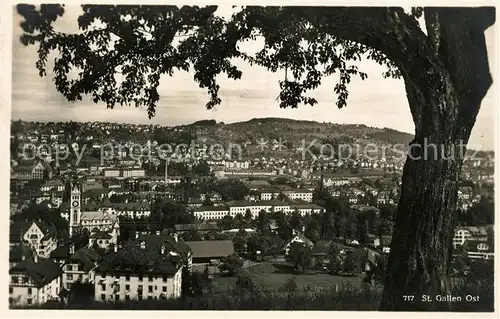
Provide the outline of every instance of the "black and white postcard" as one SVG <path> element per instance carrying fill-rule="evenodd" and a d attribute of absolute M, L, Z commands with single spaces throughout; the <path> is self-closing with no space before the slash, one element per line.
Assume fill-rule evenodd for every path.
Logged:
<path fill-rule="evenodd" d="M 495 49 L 496 10 L 493 2 L 460 6 L 391 7 L 384 3 L 361 6 L 300 4 L 265 5 L 223 4 L 204 5 L 136 4 L 13 3 L 1 6 L 10 26 L 1 32 L 10 38 L 12 54 L 5 77 L 10 84 L 7 130 L 1 159 L 8 164 L 2 197 L 9 220 L 8 312 L 27 315 L 33 310 L 272 310 L 450 312 L 494 312 L 495 219 L 494 157 L 498 111 L 495 103 L 497 56 Z"/>

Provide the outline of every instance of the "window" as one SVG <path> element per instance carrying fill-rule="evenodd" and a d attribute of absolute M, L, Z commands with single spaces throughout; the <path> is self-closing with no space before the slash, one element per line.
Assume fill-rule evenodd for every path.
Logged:
<path fill-rule="evenodd" d="M 125 284 L 125 288 L 127 291 L 130 290 L 130 285 L 127 284 L 126 286 Z"/>
<path fill-rule="evenodd" d="M 9 294 L 12 294 L 13 292 L 13 288 L 11 287 L 9 287 Z"/>
<path fill-rule="evenodd" d="M 106 297 L 105 294 L 101 294 L 101 300 L 105 301 Z"/>
<path fill-rule="evenodd" d="M 142 281 L 143 280 L 143 276 L 141 275 L 138 276 L 138 281 Z"/>
<path fill-rule="evenodd" d="M 32 288 L 28 288 L 28 295 L 31 295 L 32 293 Z"/>
<path fill-rule="evenodd" d="M 152 276 L 148 276 L 148 281 L 151 282 L 153 281 L 153 277 Z"/>
<path fill-rule="evenodd" d="M 126 275 L 125 278 L 126 281 L 130 281 L 130 275 Z"/>
<path fill-rule="evenodd" d="M 30 298 L 28 299 L 27 300 L 27 304 L 30 305 L 32 304 L 32 299 Z"/>
<path fill-rule="evenodd" d="M 116 275 L 115 277 L 116 279 L 120 279 L 120 275 Z"/>
<path fill-rule="evenodd" d="M 106 285 L 105 284 L 101 284 L 101 290 L 105 291 L 106 289 Z"/>
<path fill-rule="evenodd" d="M 125 298 L 126 301 L 129 301 L 130 300 L 130 296 L 128 295 L 126 295 Z"/>
<path fill-rule="evenodd" d="M 117 293 L 115 296 L 115 300 L 118 301 L 119 301 L 120 297 Z"/>
<path fill-rule="evenodd" d="M 138 299 L 140 302 L 143 298 L 142 295 L 138 295 Z"/>
<path fill-rule="evenodd" d="M 67 280 L 73 280 L 73 275 L 71 274 L 67 274 Z"/>
<path fill-rule="evenodd" d="M 153 286 L 148 286 L 148 290 L 150 294 L 151 293 L 153 292 Z"/>
<path fill-rule="evenodd" d="M 163 276 L 162 280 L 164 281 L 162 282 L 167 282 L 167 276 Z"/>
<path fill-rule="evenodd" d="M 162 292 L 166 292 L 165 293 L 167 292 L 167 287 L 165 286 L 162 287 Z"/>

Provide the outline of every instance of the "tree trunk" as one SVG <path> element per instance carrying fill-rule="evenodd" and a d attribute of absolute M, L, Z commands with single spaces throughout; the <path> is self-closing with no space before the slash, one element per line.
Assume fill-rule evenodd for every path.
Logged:
<path fill-rule="evenodd" d="M 482 101 L 492 82 L 489 70 L 484 30 L 495 22 L 495 8 L 424 8 L 428 39 L 421 44 L 424 48 L 409 60 L 402 59 L 399 65 L 405 81 L 408 100 L 415 125 L 415 138 L 410 144 L 410 148 L 403 172 L 401 193 L 395 218 L 395 223 L 380 310 L 407 311 L 430 310 L 450 310 L 450 303 L 435 300 L 437 295 L 449 295 L 452 289 L 448 280 L 448 271 L 451 260 L 453 228 L 459 178 L 466 146 Z"/>
<path fill-rule="evenodd" d="M 447 295 L 451 289 L 446 281 L 451 254 L 450 245 L 453 234 L 452 221 L 456 201 L 458 181 L 462 161 L 459 157 L 447 160 L 413 160 L 408 158 L 404 168 L 401 195 L 396 215 L 394 231 L 393 235 L 381 310 L 445 310 L 447 305 L 435 302 L 435 295 Z M 458 149 L 453 142 L 444 146 L 449 149 Z M 428 295 L 432 302 L 422 302 L 423 295 Z"/>

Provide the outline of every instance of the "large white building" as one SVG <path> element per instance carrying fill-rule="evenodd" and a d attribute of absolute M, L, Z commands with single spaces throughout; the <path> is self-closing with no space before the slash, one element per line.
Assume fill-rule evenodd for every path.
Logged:
<path fill-rule="evenodd" d="M 50 259 L 37 260 L 37 259 L 28 258 L 11 268 L 9 272 L 10 279 L 9 284 L 9 305 L 39 305 L 51 300 L 59 300 L 59 296 L 62 286 L 62 271 L 60 267 Z"/>
<path fill-rule="evenodd" d="M 178 298 L 181 296 L 182 274 L 183 267 L 190 267 L 192 259 L 189 247 L 183 243 L 162 235 L 150 235 L 141 237 L 133 242 L 129 242 L 114 252 L 107 255 L 95 270 L 95 300 L 102 301 L 145 300 Z"/>
<path fill-rule="evenodd" d="M 256 202 L 250 201 L 231 201 L 226 203 L 226 205 L 214 206 L 205 206 L 193 208 L 193 213 L 196 218 L 207 220 L 213 220 L 222 219 L 227 215 L 234 217 L 239 214 L 244 216 L 249 210 L 253 218 L 257 218 L 259 214 L 262 210 L 269 213 L 276 212 L 282 212 L 286 214 L 290 214 L 297 212 L 303 216 L 307 214 L 314 214 L 321 213 L 324 209 L 323 207 L 310 203 L 302 203 L 286 202 L 275 200 L 269 200 L 267 201 L 260 201 Z"/>

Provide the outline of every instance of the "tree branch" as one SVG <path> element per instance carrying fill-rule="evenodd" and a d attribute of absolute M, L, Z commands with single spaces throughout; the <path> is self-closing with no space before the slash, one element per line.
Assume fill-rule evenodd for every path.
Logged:
<path fill-rule="evenodd" d="M 459 95 L 459 100 L 461 101 L 460 116 L 464 125 L 471 127 L 474 123 L 482 100 L 491 86 L 492 82 L 489 65 L 484 31 L 495 23 L 495 7 L 464 8 L 454 7 L 452 8 L 431 8 L 426 10 L 433 15 L 438 15 L 438 21 L 440 30 L 439 39 L 440 44 L 439 51 L 439 57 L 450 74 L 453 84 Z"/>

